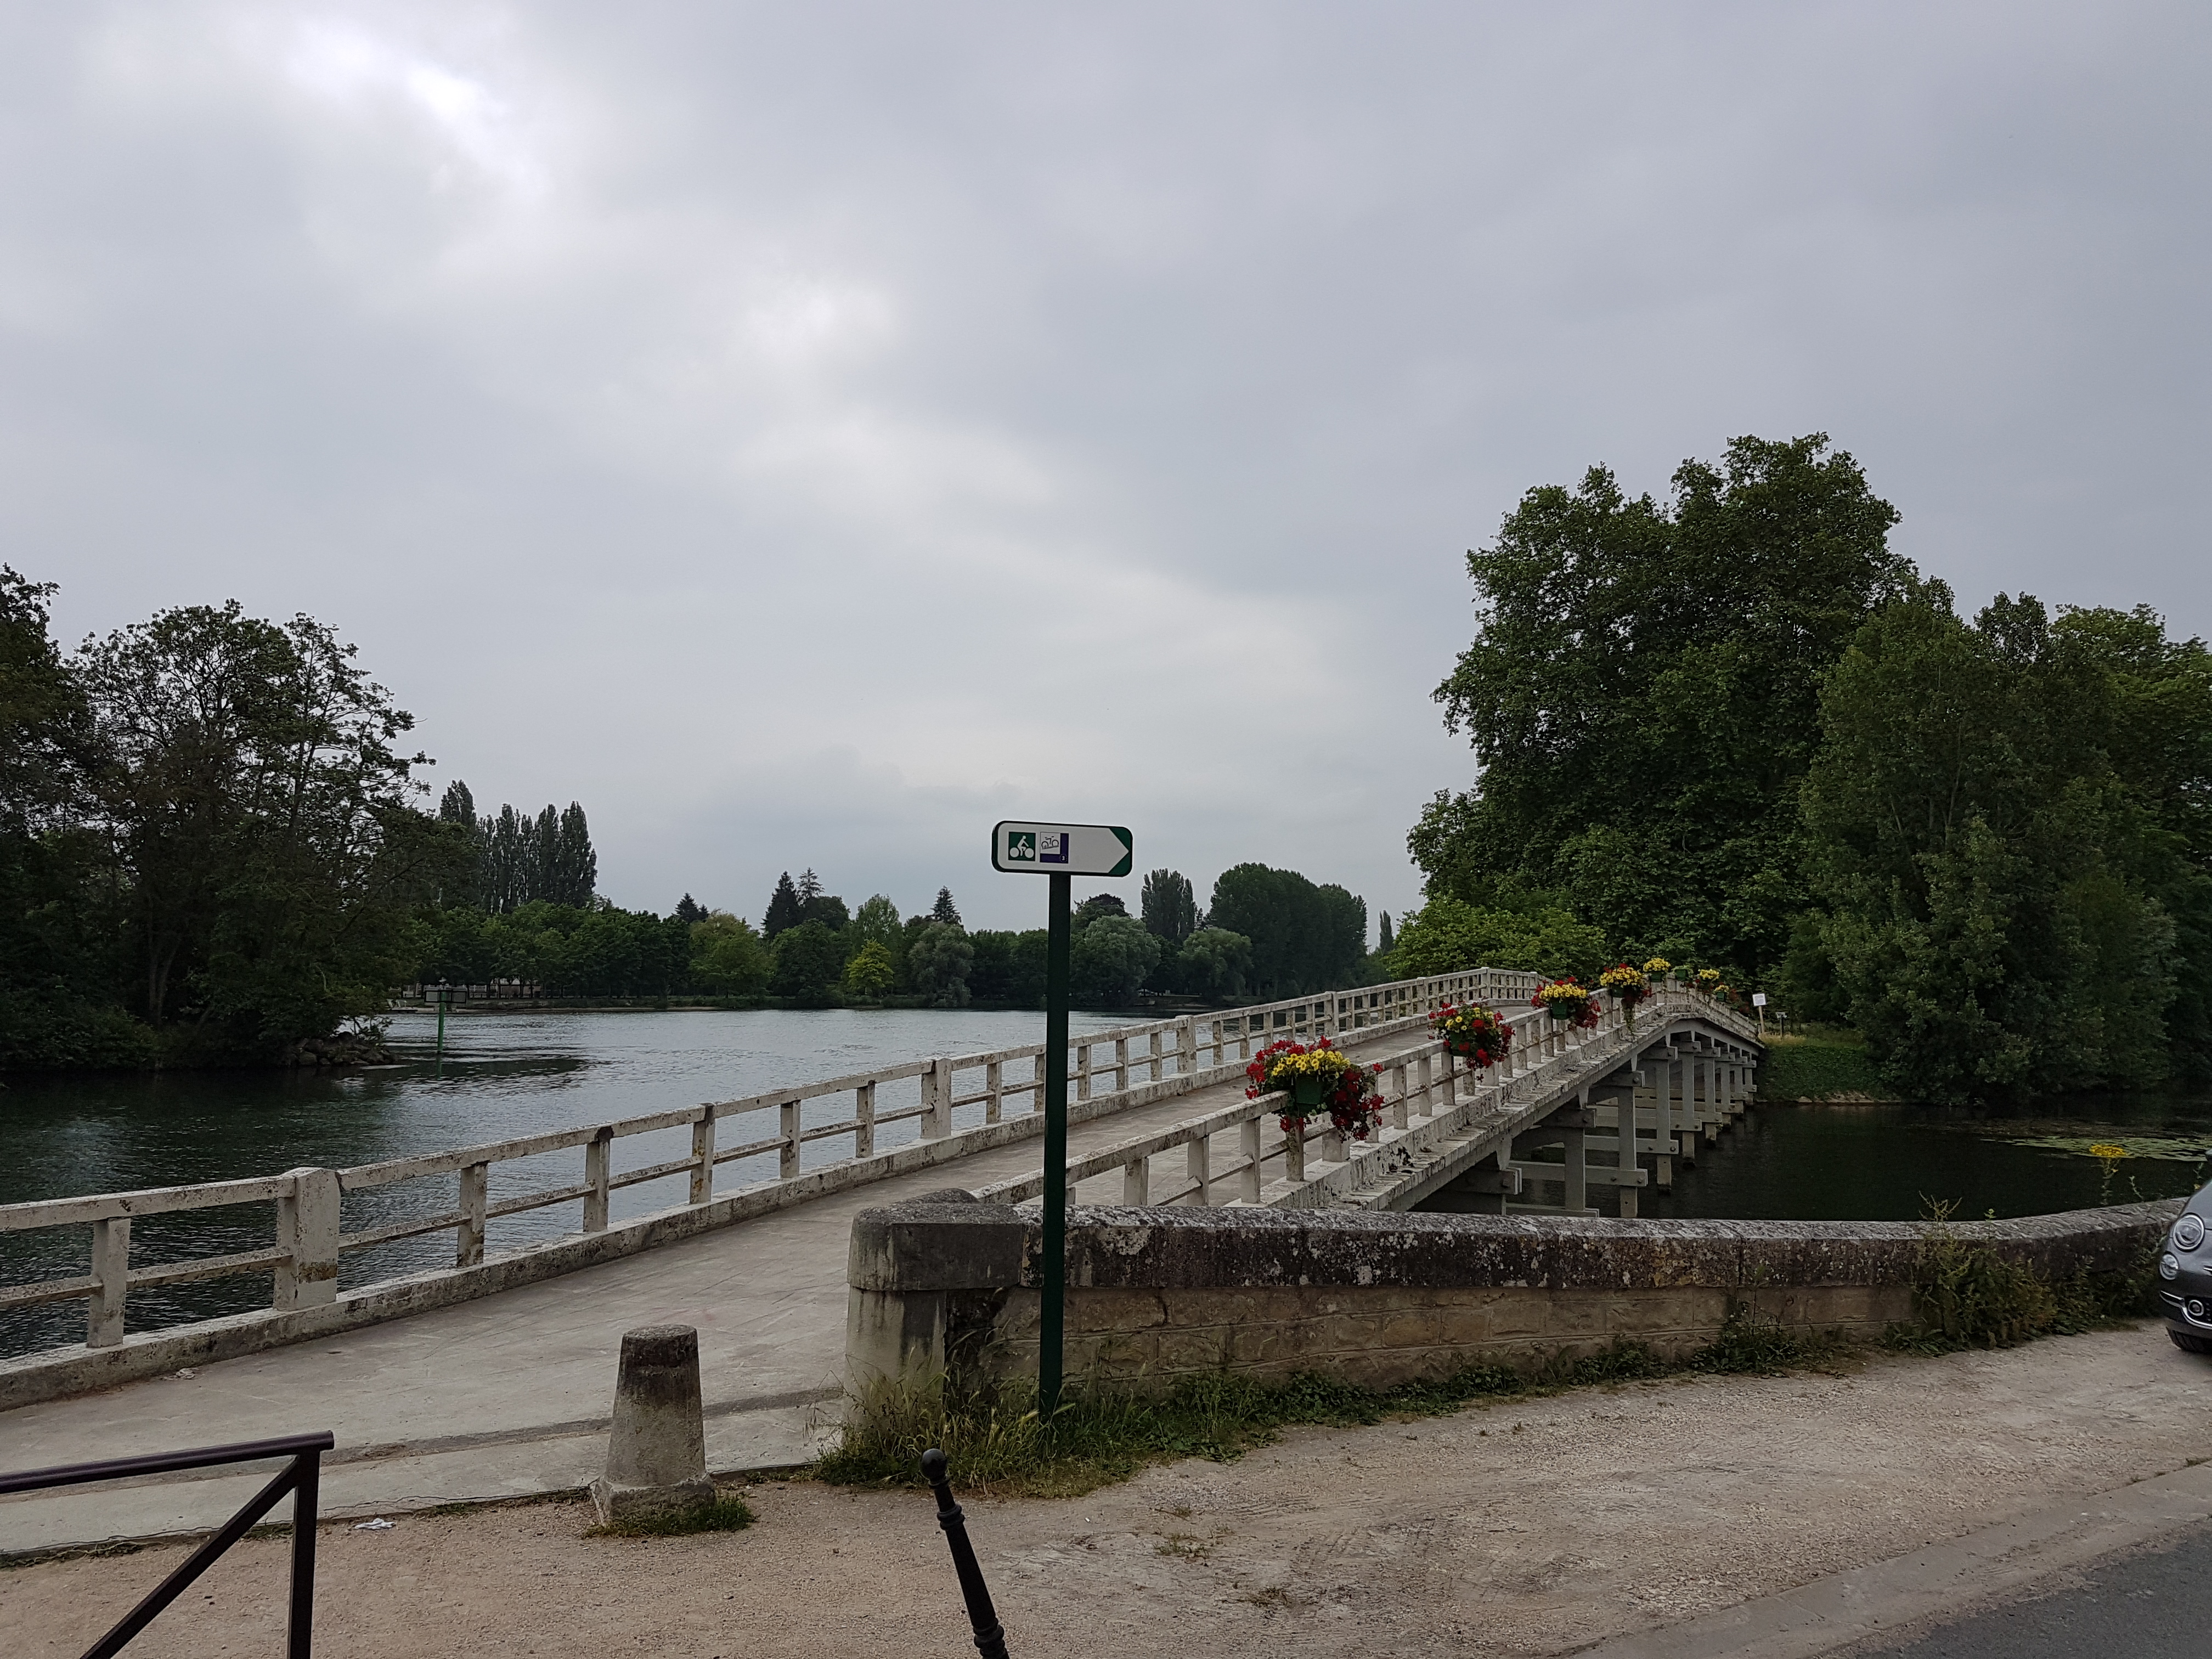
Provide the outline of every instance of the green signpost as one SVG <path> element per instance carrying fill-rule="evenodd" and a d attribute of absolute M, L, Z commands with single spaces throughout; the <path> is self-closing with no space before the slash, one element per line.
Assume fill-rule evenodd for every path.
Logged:
<path fill-rule="evenodd" d="M 1124 877 L 1133 868 L 1131 831 L 1123 827 L 1000 822 L 993 831 L 992 865 L 1000 872 L 1048 875 L 1048 933 L 1043 1109 L 1045 1117 L 1038 1409 L 1047 1420 L 1057 1409 L 1062 1379 L 1065 1277 L 1065 1237 L 1071 880 L 1073 875 Z"/>

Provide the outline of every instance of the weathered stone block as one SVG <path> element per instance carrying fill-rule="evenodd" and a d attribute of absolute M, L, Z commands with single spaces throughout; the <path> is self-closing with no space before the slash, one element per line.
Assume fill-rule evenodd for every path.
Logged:
<path fill-rule="evenodd" d="M 706 1471 L 696 1330 L 688 1326 L 642 1327 L 625 1333 L 622 1341 L 605 1471 L 590 1490 L 602 1524 L 707 1507 L 715 1498 Z"/>

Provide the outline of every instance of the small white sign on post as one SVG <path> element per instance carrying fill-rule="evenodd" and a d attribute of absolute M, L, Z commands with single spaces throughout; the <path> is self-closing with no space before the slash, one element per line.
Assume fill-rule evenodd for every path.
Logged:
<path fill-rule="evenodd" d="M 1768 1000 L 1765 993 L 1754 993 L 1752 1000 L 1755 1007 L 1763 1008 L 1767 1006 Z"/>
<path fill-rule="evenodd" d="M 1133 838 L 1129 829 L 1115 826 L 1000 822 L 993 832 L 993 866 L 998 872 L 1112 877 L 1128 876 L 1133 867 Z"/>

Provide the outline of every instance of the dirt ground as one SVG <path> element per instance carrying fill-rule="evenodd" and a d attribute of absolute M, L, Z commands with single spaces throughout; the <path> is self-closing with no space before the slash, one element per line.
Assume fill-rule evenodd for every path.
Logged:
<path fill-rule="evenodd" d="M 1017 1657 L 1147 1655 L 1552 1654 L 1716 1609 L 2198 1461 L 2212 1452 L 2212 1370 L 2147 1327 L 1942 1359 L 1876 1357 L 1848 1375 L 1671 1380 L 1474 1408 L 1445 1418 L 1341 1431 L 1302 1430 L 1232 1464 L 1177 1462 L 1078 1500 L 967 1502 L 970 1528 Z M 321 1540 L 315 1651 L 327 1659 L 447 1659 L 450 1655 L 619 1656 L 972 1656 L 956 1583 L 926 1494 L 839 1490 L 798 1480 L 748 1488 L 759 1523 L 742 1533 L 665 1540 L 587 1539 L 588 1511 L 575 1504 L 400 1517 L 390 1531 L 325 1530 Z M 182 1553 L 167 1547 L 118 1558 L 51 1562 L 0 1573 L 0 1629 L 10 1659 L 76 1656 Z M 132 1659 L 281 1652 L 286 1542 L 242 1544 L 131 1646 Z"/>

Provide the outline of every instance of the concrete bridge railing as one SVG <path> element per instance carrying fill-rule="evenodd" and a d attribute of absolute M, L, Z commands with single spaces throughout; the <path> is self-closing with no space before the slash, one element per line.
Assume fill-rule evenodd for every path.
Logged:
<path fill-rule="evenodd" d="M 125 1304 L 133 1291 L 254 1273 L 271 1275 L 270 1315 L 297 1316 L 262 1326 L 251 1341 L 234 1333 L 241 1316 L 206 1321 L 228 1352 L 290 1340 L 329 1324 L 343 1255 L 408 1237 L 451 1232 L 459 1279 L 417 1274 L 349 1291 L 352 1318 L 388 1317 L 563 1272 L 824 1194 L 1012 1142 L 1042 1131 L 1042 1043 L 975 1054 L 927 1058 L 860 1074 L 779 1087 L 744 1097 L 377 1164 L 0 1206 L 0 1234 L 82 1226 L 91 1233 L 88 1273 L 0 1285 L 0 1313 L 64 1301 L 87 1304 L 87 1349 L 122 1347 Z M 1419 1024 L 1451 1000 L 1525 1001 L 1539 981 L 1530 974 L 1480 969 L 1123 1027 L 1071 1040 L 1071 1117 L 1080 1121 L 1230 1079 L 1259 1045 L 1282 1036 L 1370 1036 Z M 151 1216 L 248 1204 L 273 1206 L 272 1240 L 262 1249 L 132 1267 L 131 1223 Z M 454 1181 L 455 1202 L 374 1225 L 346 1226 L 347 1196 L 440 1178 Z M 503 1258 L 486 1256 L 487 1228 L 497 1218 L 580 1203 L 579 1231 Z M 580 1178 L 495 1197 L 495 1170 L 548 1153 L 581 1152 Z M 611 1224 L 611 1195 L 624 1188 L 680 1176 L 689 1182 L 685 1205 Z M 689 1155 L 617 1169 L 617 1141 L 688 1127 Z M 774 1157 L 775 1176 L 730 1193 L 714 1188 L 721 1166 Z M 883 1090 L 918 1081 L 917 1103 L 887 1106 Z"/>
<path fill-rule="evenodd" d="M 1066 1166 L 1070 1185 L 1121 1170 L 1124 1206 L 1242 1204 L 1285 1207 L 1405 1208 L 1485 1158 L 1494 1160 L 1498 1207 L 1585 1213 L 1589 1188 L 1621 1188 L 1624 1214 L 1635 1214 L 1634 1192 L 1654 1176 L 1671 1185 L 1671 1163 L 1741 1111 L 1750 1093 L 1759 1052 L 1752 1023 L 1700 992 L 1665 985 L 1638 1012 L 1609 1003 L 1592 1027 L 1570 1025 L 1534 1010 L 1501 1011 L 1514 1039 L 1499 1064 L 1470 1069 L 1425 1030 L 1420 1039 L 1384 1057 L 1377 1079 L 1385 1117 L 1364 1144 L 1328 1128 L 1306 1144 L 1271 1127 L 1284 1105 L 1279 1095 L 1259 1096 L 1073 1158 Z M 1042 1172 L 977 1188 L 985 1202 L 1020 1203 L 1042 1194 Z M 1509 1205 L 1529 1181 L 1562 1186 L 1561 1205 Z M 1562 1146 L 1558 1165 L 1515 1157 L 1516 1139 L 1523 1154 L 1541 1145 Z M 1181 1172 L 1158 1176 L 1154 1160 L 1182 1152 Z M 1215 1141 L 1235 1134 L 1235 1151 L 1217 1156 Z M 1613 1160 L 1592 1166 L 1589 1151 Z"/>

